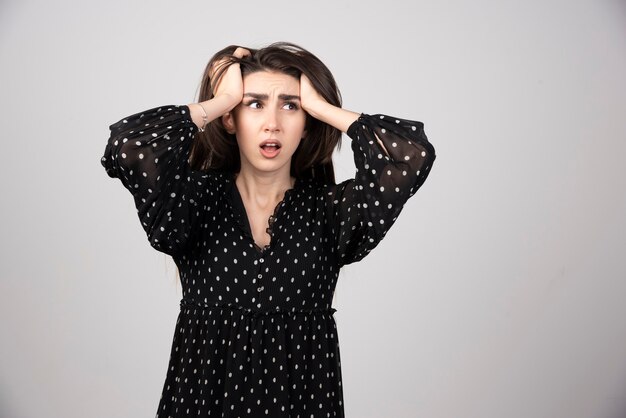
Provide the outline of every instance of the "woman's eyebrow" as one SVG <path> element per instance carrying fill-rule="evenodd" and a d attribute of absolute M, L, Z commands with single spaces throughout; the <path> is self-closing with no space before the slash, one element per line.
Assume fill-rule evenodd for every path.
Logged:
<path fill-rule="evenodd" d="M 243 97 L 250 97 L 259 100 L 267 100 L 269 99 L 269 95 L 267 94 L 253 93 L 249 92 L 251 93 L 244 93 Z M 279 94 L 278 98 L 281 100 L 300 100 L 300 95 Z"/>
<path fill-rule="evenodd" d="M 284 94 L 280 94 L 279 97 L 279 99 L 284 100 L 300 100 L 300 96 L 298 95 L 292 95 Z"/>

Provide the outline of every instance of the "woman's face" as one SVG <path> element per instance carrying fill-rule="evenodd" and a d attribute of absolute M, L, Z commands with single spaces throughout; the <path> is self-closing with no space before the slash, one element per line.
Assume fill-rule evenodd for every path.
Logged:
<path fill-rule="evenodd" d="M 243 101 L 223 118 L 224 125 L 228 131 L 236 134 L 241 160 L 241 169 L 267 173 L 274 173 L 289 176 L 291 159 L 305 133 L 306 114 L 300 105 L 300 84 L 298 79 L 282 73 L 262 71 L 246 75 L 243 79 Z"/>

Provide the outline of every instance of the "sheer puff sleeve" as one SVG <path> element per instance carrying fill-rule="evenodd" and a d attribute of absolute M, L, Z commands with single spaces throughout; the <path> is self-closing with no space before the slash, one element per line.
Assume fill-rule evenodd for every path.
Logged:
<path fill-rule="evenodd" d="M 363 114 L 349 127 L 347 134 L 352 140 L 352 147 L 356 169 L 355 177 L 332 187 L 328 194 L 332 210 L 330 216 L 334 231 L 336 252 L 341 266 L 361 260 L 381 241 L 397 218 L 407 200 L 418 190 L 427 178 L 435 158 L 435 151 L 425 135 L 422 122 L 407 120 L 378 114 L 373 116 Z"/>
<path fill-rule="evenodd" d="M 197 127 L 190 118 L 189 108 L 185 105 L 171 105 L 158 107 L 134 114 L 110 125 L 111 134 L 105 149 L 101 162 L 110 177 L 119 178 L 124 186 L 133 196 L 141 223 L 147 234 L 151 246 L 160 251 L 171 255 L 184 249 L 192 235 L 200 215 L 199 203 L 206 192 L 207 174 L 189 169 L 188 159 L 192 143 Z"/>

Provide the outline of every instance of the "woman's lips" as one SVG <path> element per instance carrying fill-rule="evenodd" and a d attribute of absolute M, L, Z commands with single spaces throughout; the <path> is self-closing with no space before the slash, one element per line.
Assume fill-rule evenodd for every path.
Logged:
<path fill-rule="evenodd" d="M 264 141 L 260 145 L 260 151 L 263 156 L 267 158 L 273 158 L 277 156 L 280 152 L 281 145 L 279 141 L 274 139 L 269 139 Z"/>

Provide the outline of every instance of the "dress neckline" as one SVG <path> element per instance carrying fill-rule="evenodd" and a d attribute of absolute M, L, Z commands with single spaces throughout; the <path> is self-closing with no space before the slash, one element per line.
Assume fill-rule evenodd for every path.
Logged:
<path fill-rule="evenodd" d="M 266 229 L 267 234 L 271 237 L 268 244 L 262 247 L 257 244 L 252 233 L 247 211 L 240 193 L 235 181 L 236 179 L 236 173 L 233 173 L 230 179 L 231 190 L 227 194 L 229 195 L 232 209 L 237 222 L 244 234 L 250 241 L 255 249 L 259 254 L 263 254 L 274 245 L 275 235 L 274 231 L 276 220 L 279 219 L 283 208 L 291 201 L 291 197 L 295 190 L 300 187 L 302 182 L 301 178 L 297 177 L 292 188 L 286 190 L 283 195 L 282 199 L 277 203 L 268 219 L 268 226 Z"/>

